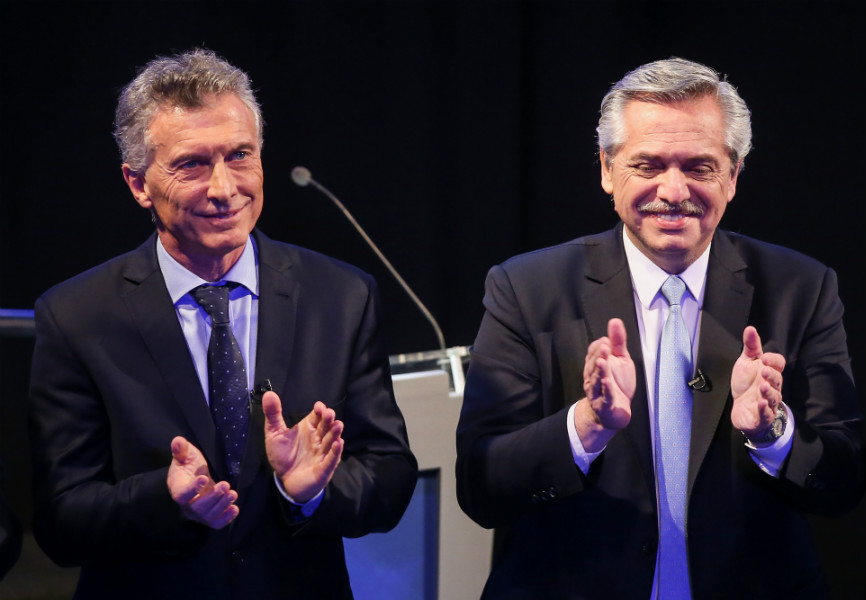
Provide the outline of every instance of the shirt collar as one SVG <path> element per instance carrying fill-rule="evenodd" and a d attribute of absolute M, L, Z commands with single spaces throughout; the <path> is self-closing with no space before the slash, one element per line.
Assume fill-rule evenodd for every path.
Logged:
<path fill-rule="evenodd" d="M 639 250 L 629 237 L 627 232 L 623 230 L 623 236 L 624 247 L 634 289 L 641 304 L 647 309 L 659 293 L 662 285 L 669 275 Z M 702 306 L 706 280 L 706 276 L 711 245 L 685 270 L 678 275 L 686 284 L 689 294 Z"/>
<path fill-rule="evenodd" d="M 184 267 L 167 252 L 161 241 L 157 237 L 157 256 L 160 269 L 162 273 L 173 304 L 177 303 L 182 297 L 193 289 L 208 282 L 193 273 Z M 257 261 L 255 244 L 249 236 L 241 256 L 221 280 L 239 283 L 251 291 L 254 295 L 258 295 Z"/>

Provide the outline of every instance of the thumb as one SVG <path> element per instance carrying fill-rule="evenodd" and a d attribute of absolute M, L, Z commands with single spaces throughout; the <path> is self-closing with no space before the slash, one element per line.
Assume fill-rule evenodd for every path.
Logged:
<path fill-rule="evenodd" d="M 262 406 L 265 419 L 265 432 L 276 432 L 284 429 L 286 425 L 282 415 L 282 410 L 280 398 L 274 391 L 267 391 L 262 398 Z"/>
<path fill-rule="evenodd" d="M 192 446 L 183 436 L 176 436 L 171 443 L 172 458 L 182 464 L 186 463 L 192 458 L 191 453 Z"/>
<path fill-rule="evenodd" d="M 752 325 L 745 328 L 743 335 L 743 356 L 749 359 L 755 359 L 760 357 L 763 353 L 761 339 L 756 329 Z"/>
<path fill-rule="evenodd" d="M 607 333 L 611 343 L 611 355 L 623 357 L 628 355 L 627 346 L 626 328 L 622 320 L 618 318 L 613 318 L 608 323 Z"/>

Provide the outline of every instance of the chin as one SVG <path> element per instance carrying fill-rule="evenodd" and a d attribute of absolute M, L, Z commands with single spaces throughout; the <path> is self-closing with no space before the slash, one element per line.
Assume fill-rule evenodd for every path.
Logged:
<path fill-rule="evenodd" d="M 244 246 L 250 234 L 242 231 L 233 231 L 219 234 L 214 234 L 207 236 L 203 239 L 201 245 L 214 255 L 223 255 Z"/>

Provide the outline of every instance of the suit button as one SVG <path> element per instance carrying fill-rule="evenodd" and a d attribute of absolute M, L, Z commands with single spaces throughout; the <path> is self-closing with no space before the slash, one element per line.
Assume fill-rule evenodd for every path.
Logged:
<path fill-rule="evenodd" d="M 558 489 L 554 486 L 550 486 L 546 491 L 548 496 L 552 499 L 556 498 L 558 494 Z"/>
<path fill-rule="evenodd" d="M 537 504 L 541 502 L 541 497 L 537 494 L 532 494 L 531 498 L 530 499 L 533 504 Z"/>
<path fill-rule="evenodd" d="M 243 556 L 240 551 L 235 550 L 231 554 L 231 560 L 233 564 L 239 566 L 243 564 L 244 560 Z"/>

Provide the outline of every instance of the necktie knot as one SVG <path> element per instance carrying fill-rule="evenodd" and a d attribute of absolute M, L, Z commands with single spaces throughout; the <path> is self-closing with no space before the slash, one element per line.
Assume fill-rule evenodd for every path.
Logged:
<path fill-rule="evenodd" d="M 675 275 L 671 275 L 666 279 L 661 288 L 662 293 L 671 306 L 680 304 L 683 295 L 686 289 L 686 286 L 682 279 Z"/>
<path fill-rule="evenodd" d="M 229 313 L 229 292 L 238 284 L 230 283 L 223 285 L 202 285 L 197 287 L 190 292 L 193 298 L 205 311 L 210 317 L 213 324 L 226 324 L 230 322 Z"/>

